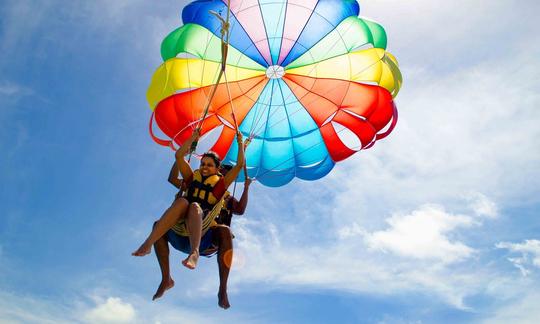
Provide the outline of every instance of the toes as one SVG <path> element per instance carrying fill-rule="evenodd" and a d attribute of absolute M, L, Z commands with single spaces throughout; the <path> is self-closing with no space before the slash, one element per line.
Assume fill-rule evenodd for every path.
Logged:
<path fill-rule="evenodd" d="M 160 287 L 159 287 L 157 292 L 153 295 L 152 299 L 153 301 L 159 298 L 163 295 L 163 289 Z"/>
<path fill-rule="evenodd" d="M 131 253 L 132 256 L 144 256 L 151 253 L 151 249 L 143 249 L 142 247 Z"/>
<path fill-rule="evenodd" d="M 230 303 L 229 305 L 228 297 L 226 293 L 224 294 L 218 293 L 218 306 L 224 309 L 226 309 L 230 308 Z"/>
<path fill-rule="evenodd" d="M 197 263 L 197 259 L 193 260 L 193 256 L 191 255 L 182 261 L 182 263 L 183 265 L 188 268 L 193 270 L 194 269 L 196 268 Z"/>

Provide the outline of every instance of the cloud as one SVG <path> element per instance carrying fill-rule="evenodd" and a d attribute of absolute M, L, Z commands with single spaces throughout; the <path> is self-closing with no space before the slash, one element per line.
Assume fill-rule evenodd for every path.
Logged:
<path fill-rule="evenodd" d="M 461 227 L 470 227 L 475 224 L 473 217 L 462 215 L 454 215 L 446 213 L 442 206 L 432 205 L 425 205 L 407 215 L 395 215 L 385 221 L 390 225 L 389 229 L 366 234 L 365 239 L 368 246 L 372 249 L 392 252 L 398 255 L 420 259 L 434 259 L 446 263 L 450 263 L 469 258 L 475 251 L 461 242 L 451 241 L 447 234 Z"/>
<path fill-rule="evenodd" d="M 396 213 L 386 219 L 386 228 L 369 230 L 356 221 L 349 226 L 327 227 L 325 235 L 310 236 L 301 225 L 306 221 L 300 217 L 292 224 L 271 221 L 270 215 L 266 220 L 255 220 L 248 217 L 236 219 L 234 227 L 236 252 L 234 258 L 241 260 L 234 268 L 232 287 L 251 284 L 271 282 L 273 287 L 296 290 L 304 287 L 380 295 L 393 295 L 419 292 L 428 295 L 432 295 L 458 308 L 467 309 L 464 299 L 474 294 L 496 276 L 472 258 L 481 252 L 462 241 L 471 227 L 477 229 L 483 225 L 472 209 L 469 214 L 457 214 L 446 211 L 444 207 L 436 204 L 424 204 L 408 213 Z M 321 206 L 309 206 L 316 209 Z"/>
<path fill-rule="evenodd" d="M 389 32 L 391 50 L 401 61 L 406 84 L 397 100 L 400 111 L 400 120 L 394 134 L 371 149 L 337 165 L 331 175 L 316 183 L 296 183 L 296 187 L 275 191 L 265 187 L 251 201 L 250 214 L 235 223 L 237 260 L 231 285 L 266 284 L 259 289 L 328 289 L 373 295 L 417 292 L 443 300 L 457 307 L 466 308 L 464 298 L 481 293 L 499 274 L 471 257 L 484 251 L 465 241 L 469 228 L 481 229 L 482 223 L 498 215 L 496 205 L 488 197 L 504 204 L 515 200 L 538 202 L 539 156 L 537 140 L 540 132 L 536 124 L 539 119 L 537 84 L 538 63 L 534 48 L 517 55 L 500 50 L 486 56 L 479 47 L 488 47 L 481 36 L 503 30 L 510 22 L 498 25 L 500 15 L 512 2 L 492 3 L 494 10 L 483 11 L 487 1 L 475 2 L 476 6 L 460 1 L 461 6 L 431 1 L 394 1 L 371 1 L 366 7 L 380 5 L 387 15 L 379 19 L 366 10 L 366 15 L 380 20 Z M 86 2 L 76 18 L 84 28 L 118 38 L 158 61 L 159 41 L 171 28 L 160 16 L 136 15 L 137 6 L 127 8 L 126 1 Z M 137 309 L 135 321 L 146 322 L 157 320 L 165 323 L 182 318 L 189 322 L 203 322 L 205 315 L 170 307 L 157 315 L 145 303 L 123 297 L 105 297 L 98 304 L 86 305 L 79 311 L 84 317 L 104 309 L 122 310 Z M 26 35 L 34 32 L 52 10 L 33 10 L 30 2 L 21 1 L 20 8 L 29 7 L 11 18 L 1 47 L 9 58 L 31 45 Z M 47 311 L 35 312 L 50 322 L 73 321 L 70 312 Z M 3 312 L 20 311 L 5 320 L 27 322 L 24 307 L 0 307 Z M 400 237 L 413 240 L 409 246 L 401 247 L 395 241 Z M 429 246 L 430 242 L 449 253 L 447 259 Z M 466 192 L 482 192 L 475 198 L 462 200 Z M 482 29 L 479 37 L 471 37 L 470 30 Z M 29 308 L 35 304 L 21 299 L 14 299 Z M 130 65 L 140 74 L 141 65 L 130 61 Z M 417 15 L 418 8 L 422 8 L 431 14 Z M 426 230 L 415 237 L 417 225 Z M 528 8 L 523 5 L 515 8 L 518 14 Z M 291 202 L 280 209 L 276 207 L 281 201 Z M 144 17 L 134 25 L 130 17 Z M 76 9 L 82 2 L 67 5 Z M 31 22 L 19 19 L 31 15 Z M 2 93 L 14 93 L 7 86 Z M 393 253 L 379 253 L 380 248 Z"/>
<path fill-rule="evenodd" d="M 155 302 L 135 296 L 124 295 L 120 297 L 113 297 L 101 294 L 88 296 L 74 291 L 69 298 L 57 298 L 53 295 L 42 297 L 35 295 L 26 295 L 0 290 L 0 323 L 43 323 L 47 324 L 62 323 L 157 323 L 171 323 L 180 321 L 184 323 L 212 323 L 220 321 L 235 323 L 256 323 L 253 318 L 239 311 L 226 313 L 215 304 L 204 307 L 189 307 L 184 304 L 175 304 L 173 300 L 162 300 Z M 95 290 L 107 291 L 107 289 L 99 288 Z M 200 295 L 196 301 L 200 303 Z"/>
<path fill-rule="evenodd" d="M 418 197 L 430 201 L 449 200 L 465 192 L 481 192 L 504 203 L 514 201 L 538 201 L 540 170 L 540 151 L 536 140 L 540 134 L 540 130 L 535 126 L 540 118 L 540 112 L 534 108 L 540 104 L 537 72 L 540 68 L 537 58 L 540 51 L 540 43 L 531 44 L 530 40 L 539 26 L 538 20 L 531 16 L 530 8 L 539 6 L 538 2 L 526 1 L 527 5 L 513 1 L 494 2 L 486 0 L 440 2 L 423 0 L 406 1 L 385 0 L 364 2 L 362 13 L 381 22 L 389 34 L 389 46 L 400 62 L 404 77 L 404 87 L 396 99 L 400 117 L 394 133 L 370 150 L 361 153 L 335 168 L 348 168 L 338 177 L 362 182 L 362 187 L 370 187 L 374 198 L 382 196 L 406 202 L 413 199 L 416 205 L 423 203 Z M 501 39 L 505 40 L 504 50 L 495 50 L 501 47 Z M 418 8 L 428 15 L 417 15 Z M 516 26 L 520 26 L 521 33 L 514 32 Z"/>
<path fill-rule="evenodd" d="M 500 249 L 506 249 L 512 252 L 518 253 L 522 256 L 518 257 L 512 257 L 508 259 L 514 266 L 518 268 L 523 276 L 528 276 L 531 272 L 528 268 L 530 265 L 540 268 L 540 240 L 533 239 L 529 240 L 525 240 L 523 243 L 519 243 L 501 242 L 496 244 L 496 247 Z"/>
<path fill-rule="evenodd" d="M 130 323 L 134 321 L 136 315 L 134 307 L 131 304 L 123 302 L 120 298 L 113 297 L 109 297 L 104 301 L 97 304 L 96 307 L 86 312 L 83 317 L 86 322 L 91 323 Z"/>
<path fill-rule="evenodd" d="M 30 96 L 35 94 L 33 90 L 29 88 L 19 84 L 6 80 L 0 81 L 0 101 L 4 104 L 13 104 L 19 101 L 22 97 Z"/>
<path fill-rule="evenodd" d="M 0 83 L 0 96 L 5 97 L 9 97 L 32 94 L 31 90 L 25 87 L 10 82 L 4 81 Z"/>
<path fill-rule="evenodd" d="M 187 1 L 176 2 L 174 6 L 169 3 L 157 3 L 150 8 L 145 1 L 130 1 L 126 0 L 110 1 L 101 0 L 91 1 L 72 1 L 68 2 L 56 0 L 37 3 L 29 0 L 7 0 L 2 5 L 2 27 L 0 31 L 0 49 L 4 55 L 0 67 L 12 70 L 16 67 L 24 70 L 30 62 L 35 66 L 40 63 L 48 64 L 54 58 L 63 59 L 67 55 L 79 55 L 89 43 L 94 45 L 94 54 L 100 53 L 100 49 L 113 53 L 108 55 L 119 64 L 123 61 L 111 55 L 120 55 L 114 51 L 121 47 L 131 55 L 140 59 L 154 58 L 154 62 L 159 62 L 159 44 L 168 33 L 181 24 L 178 12 Z M 136 68 L 140 78 L 141 63 Z M 31 16 L 31 20 L 19 19 Z M 154 48 L 155 52 L 149 51 L 148 48 Z M 136 24 L 132 23 L 134 19 L 138 20 Z M 54 47 L 54 51 L 49 50 Z"/>
<path fill-rule="evenodd" d="M 530 292 L 524 295 L 522 295 L 508 303 L 495 310 L 493 315 L 482 321 L 482 323 L 497 324 L 515 323 L 526 324 L 537 324 L 540 317 L 540 309 L 538 306 L 538 302 L 540 299 L 540 295 L 536 292 Z"/>
<path fill-rule="evenodd" d="M 532 13 L 540 9 L 539 3 L 533 0 L 520 1 L 458 0 L 447 2 L 424 0 L 401 1 L 397 0 L 363 1 L 361 14 L 372 18 L 382 23 L 389 35 L 389 48 L 405 65 L 418 64 L 440 71 L 452 70 L 460 66 L 473 66 L 488 58 L 499 57 L 520 52 L 526 48 L 531 48 L 530 31 L 536 30 L 539 24 Z M 516 33 L 516 28 L 523 32 Z M 420 7 L 423 14 L 418 13 Z"/>
<path fill-rule="evenodd" d="M 52 324 L 57 323 L 72 323 L 76 321 L 69 307 L 64 307 L 63 305 L 59 305 L 46 299 L 41 299 L 29 296 L 22 295 L 18 295 L 0 290 L 0 322 L 5 323 L 48 323 Z"/>
<path fill-rule="evenodd" d="M 465 197 L 469 200 L 470 207 L 474 212 L 477 216 L 489 218 L 496 218 L 498 214 L 498 208 L 495 203 L 483 194 L 476 192 L 474 192 Z"/>
<path fill-rule="evenodd" d="M 522 203 L 536 203 L 540 194 L 540 153 L 536 139 L 540 137 L 540 129 L 536 125 L 540 117 L 540 111 L 533 108 L 540 104 L 540 94 L 528 85 L 538 83 L 533 69 L 540 69 L 540 64 L 515 64 L 529 60 L 528 53 L 510 60 L 482 62 L 473 67 L 458 69 L 445 74 L 437 74 L 425 68 L 406 67 L 404 73 L 406 77 L 404 88 L 396 100 L 401 117 L 393 134 L 376 144 L 372 149 L 361 152 L 336 166 L 323 185 L 330 185 L 338 190 L 340 198 L 335 201 L 335 217 L 343 221 L 343 217 L 357 219 L 359 214 L 366 213 L 379 214 L 389 207 L 401 209 L 428 202 L 461 203 L 462 196 L 472 192 L 480 192 L 504 205 L 518 200 Z M 486 201 L 482 202 L 478 197 L 473 197 L 477 212 L 487 217 L 496 217 L 497 211 Z M 517 77 L 523 86 L 506 82 Z M 358 209 L 355 215 L 351 213 L 351 205 Z"/>

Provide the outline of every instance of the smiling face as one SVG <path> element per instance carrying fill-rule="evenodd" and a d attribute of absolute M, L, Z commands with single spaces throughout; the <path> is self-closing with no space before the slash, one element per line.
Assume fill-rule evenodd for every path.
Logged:
<path fill-rule="evenodd" d="M 200 171 L 202 176 L 208 176 L 212 175 L 217 174 L 218 170 L 217 166 L 213 158 L 209 157 L 203 157 L 201 160 L 200 167 Z"/>

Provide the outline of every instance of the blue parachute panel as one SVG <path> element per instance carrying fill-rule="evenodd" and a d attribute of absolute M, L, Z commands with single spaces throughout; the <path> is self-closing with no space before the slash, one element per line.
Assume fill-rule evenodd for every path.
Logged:
<path fill-rule="evenodd" d="M 201 25 L 209 30 L 218 37 L 221 37 L 221 22 L 209 12 L 211 10 L 217 12 L 223 17 L 225 17 L 227 13 L 227 6 L 222 1 L 216 0 L 199 0 L 191 3 L 184 8 L 182 12 L 182 19 L 184 24 L 193 23 Z M 230 20 L 230 45 L 251 58 L 258 63 L 266 67 L 268 64 L 260 53 L 251 39 L 236 18 L 231 13 Z"/>
<path fill-rule="evenodd" d="M 320 0 L 315 8 L 313 13 L 292 49 L 280 65 L 285 67 L 303 54 L 316 44 L 320 40 L 329 33 L 345 19 L 350 16 L 358 16 L 360 9 L 358 3 L 354 0 Z M 335 9 L 339 7 L 339 11 Z"/>

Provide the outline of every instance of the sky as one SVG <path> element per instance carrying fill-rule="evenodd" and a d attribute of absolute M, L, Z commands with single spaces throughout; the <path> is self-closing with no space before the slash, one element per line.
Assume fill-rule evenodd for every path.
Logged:
<path fill-rule="evenodd" d="M 166 181 L 174 153 L 152 142 L 147 129 L 150 113 L 145 96 L 152 74 L 160 63 L 160 40 L 181 24 L 180 13 L 186 1 L 99 0 L 91 1 L 3 0 L 0 4 L 0 276 L 0 323 L 390 323 L 536 323 L 540 317 L 540 126 L 540 44 L 537 40 L 539 3 L 535 1 L 487 0 L 428 1 L 360 0 L 361 15 L 382 23 L 389 37 L 388 50 L 397 57 L 405 82 L 396 100 L 400 118 L 390 137 L 336 165 L 328 176 L 315 182 L 296 180 L 281 188 L 269 188 L 253 183 L 247 213 L 233 220 L 235 258 L 229 285 L 230 310 L 217 308 L 218 272 L 215 258 L 202 260 L 195 272 L 181 267 L 182 254 L 172 251 L 171 262 L 176 286 L 157 302 L 150 300 L 161 279 L 155 257 L 134 258 L 130 254 L 146 236 L 152 224 L 170 204 L 176 191 Z"/>

